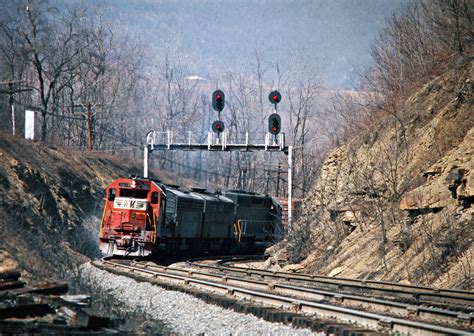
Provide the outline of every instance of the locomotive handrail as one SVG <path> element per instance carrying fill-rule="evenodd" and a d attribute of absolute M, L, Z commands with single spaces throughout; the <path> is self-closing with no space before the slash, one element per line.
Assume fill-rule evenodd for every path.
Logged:
<path fill-rule="evenodd" d="M 150 217 L 149 213 L 146 214 L 146 218 L 147 217 L 149 222 L 153 224 L 153 236 L 152 243 L 154 243 L 156 242 L 157 228 L 156 214 L 156 210 L 153 210 L 153 221 Z"/>
<path fill-rule="evenodd" d="M 154 232 L 153 241 L 151 242 L 155 243 L 156 242 L 157 228 L 156 214 L 156 210 L 153 210 L 154 224 Z"/>
<path fill-rule="evenodd" d="M 267 224 L 274 225 L 274 221 L 262 220 L 243 220 L 241 219 L 236 222 L 238 223 L 234 223 L 235 233 L 235 234 L 237 238 L 240 243 L 241 237 L 242 235 L 246 235 L 247 233 L 247 225 L 250 224 L 254 223 L 261 224 Z"/>
<path fill-rule="evenodd" d="M 106 211 L 108 207 L 108 201 L 106 200 L 105 202 L 106 204 L 104 208 L 104 209 L 101 221 L 100 230 L 100 237 L 102 237 L 103 229 L 104 222 L 106 214 Z"/>
<path fill-rule="evenodd" d="M 235 234 L 236 238 L 238 241 L 239 243 L 241 240 L 241 234 L 240 221 L 240 220 L 236 222 L 238 223 L 234 223 Z"/>
<path fill-rule="evenodd" d="M 153 227 L 155 227 L 154 223 L 150 217 L 149 213 L 146 213 L 146 216 L 149 222 L 152 223 Z M 146 239 L 148 239 L 147 237 Z"/>

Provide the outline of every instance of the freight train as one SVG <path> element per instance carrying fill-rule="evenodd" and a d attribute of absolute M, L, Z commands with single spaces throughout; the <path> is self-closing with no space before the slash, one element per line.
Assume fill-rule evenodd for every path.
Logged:
<path fill-rule="evenodd" d="M 282 237 L 281 207 L 275 199 L 267 195 L 236 190 L 209 192 L 203 189 L 194 188 L 190 190 L 182 190 L 179 186 L 166 185 L 156 180 L 132 176 L 128 178 L 118 178 L 107 186 L 104 197 L 105 203 L 100 228 L 100 250 L 107 255 L 138 256 L 157 255 L 194 254 L 202 252 L 219 253 L 246 253 L 269 245 Z"/>

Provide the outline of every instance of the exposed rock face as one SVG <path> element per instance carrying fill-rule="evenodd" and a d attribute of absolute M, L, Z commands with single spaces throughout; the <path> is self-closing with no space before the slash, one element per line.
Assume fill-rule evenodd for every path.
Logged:
<path fill-rule="evenodd" d="M 382 123 L 373 125 L 349 142 L 337 148 L 328 155 L 310 195 L 303 204 L 303 215 L 310 224 L 315 248 L 302 264 L 319 273 L 382 279 L 433 285 L 471 287 L 474 253 L 472 241 L 474 234 L 473 184 L 474 180 L 474 120 L 472 92 L 473 65 L 472 58 L 465 58 L 437 78 L 432 80 L 406 100 L 399 109 L 397 121 L 386 117 Z"/>
<path fill-rule="evenodd" d="M 60 278 L 91 256 L 98 254 L 97 244 L 103 189 L 107 183 L 120 176 L 127 176 L 132 173 L 137 175 L 141 170 L 141 153 L 134 161 L 132 156 L 124 160 L 117 157 L 68 151 L 16 138 L 0 133 L 0 231 L 0 270 L 16 268 L 22 269 L 22 276 L 26 278 L 35 277 Z M 171 179 L 167 173 L 159 172 L 160 176 L 164 181 L 176 184 L 176 180 Z"/>
<path fill-rule="evenodd" d="M 443 208 L 450 204 L 458 204 L 468 209 L 474 201 L 474 162 L 473 158 L 474 150 L 474 128 L 470 128 L 464 139 L 460 144 L 425 171 L 422 175 L 428 180 L 424 184 L 404 194 L 400 201 L 400 209 L 405 210 Z"/>

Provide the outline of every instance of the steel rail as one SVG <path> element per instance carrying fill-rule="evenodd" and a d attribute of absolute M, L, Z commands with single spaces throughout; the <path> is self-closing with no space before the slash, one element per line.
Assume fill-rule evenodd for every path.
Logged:
<path fill-rule="evenodd" d="M 229 294 L 237 298 L 248 299 L 265 304 L 290 309 L 295 309 L 303 313 L 315 314 L 319 316 L 330 318 L 335 318 L 350 323 L 356 322 L 362 325 L 376 329 L 383 326 L 392 332 L 399 333 L 425 335 L 456 335 L 463 334 L 474 335 L 464 330 L 425 323 L 406 320 L 391 317 L 379 314 L 371 313 L 320 303 L 313 302 L 305 300 L 287 296 L 271 294 L 248 289 L 231 285 L 198 279 L 190 276 L 183 276 L 171 274 L 167 271 L 153 271 L 149 269 L 112 262 L 113 261 L 101 260 L 102 265 L 107 265 L 111 268 L 117 270 L 126 270 L 122 272 L 129 276 L 132 274 L 144 276 L 148 278 L 170 280 L 185 285 L 190 285 L 197 288 L 208 290 L 224 294 Z"/>
<path fill-rule="evenodd" d="M 237 266 L 226 265 L 225 267 L 235 269 L 242 270 L 259 271 L 263 273 L 267 273 L 301 277 L 302 278 L 317 279 L 336 280 L 342 283 L 353 284 L 364 284 L 378 286 L 382 286 L 393 289 L 398 289 L 396 288 L 411 290 L 419 292 L 438 292 L 444 294 L 455 295 L 464 297 L 467 296 L 474 299 L 474 291 L 456 289 L 440 288 L 434 288 L 426 286 L 420 286 L 403 284 L 392 282 L 372 280 L 364 280 L 351 278 L 316 275 L 304 273 L 299 273 L 280 271 L 276 272 L 268 270 L 264 270 Z"/>
<path fill-rule="evenodd" d="M 190 265 L 214 270 L 233 272 L 250 276 L 258 276 L 264 278 L 272 278 L 287 281 L 303 281 L 315 285 L 320 285 L 340 289 L 360 290 L 369 291 L 372 293 L 380 295 L 388 295 L 422 301 L 440 302 L 449 304 L 456 303 L 470 307 L 474 307 L 474 292 L 465 290 L 445 289 L 432 288 L 423 286 L 414 286 L 382 281 L 351 279 L 305 274 L 299 274 L 287 272 L 279 272 L 234 266 L 215 266 L 192 262 Z"/>
<path fill-rule="evenodd" d="M 261 281 L 240 278 L 202 272 L 193 270 L 162 266 L 151 263 L 139 262 L 134 262 L 131 264 L 148 269 L 168 272 L 172 274 L 198 277 L 204 279 L 222 281 L 228 283 L 240 284 L 244 283 L 248 286 L 264 290 L 269 290 L 286 294 L 290 293 L 300 298 L 322 301 L 331 300 L 340 304 L 349 305 L 356 305 L 362 308 L 381 310 L 385 311 L 389 309 L 391 313 L 410 318 L 417 318 L 423 320 L 432 320 L 436 319 L 448 323 L 456 323 L 468 326 L 474 325 L 474 314 L 466 314 L 461 312 L 430 307 L 414 305 L 386 300 L 340 293 L 292 285 L 277 283 L 269 283 Z"/>

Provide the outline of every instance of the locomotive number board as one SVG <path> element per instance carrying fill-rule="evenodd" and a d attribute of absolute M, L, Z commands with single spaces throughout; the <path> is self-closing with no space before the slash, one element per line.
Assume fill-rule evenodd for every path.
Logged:
<path fill-rule="evenodd" d="M 124 198 L 117 197 L 114 201 L 114 207 L 117 208 L 121 209 L 140 210 L 146 210 L 146 204 L 147 204 L 146 200 L 141 199 L 129 198 Z"/>

